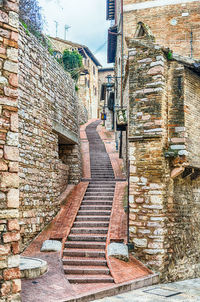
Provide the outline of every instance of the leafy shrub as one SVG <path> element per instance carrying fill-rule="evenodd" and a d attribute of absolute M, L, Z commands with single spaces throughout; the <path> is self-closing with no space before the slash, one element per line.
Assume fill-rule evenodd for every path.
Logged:
<path fill-rule="evenodd" d="M 82 56 L 77 52 L 79 51 L 71 51 L 66 49 L 63 54 L 63 58 L 62 58 L 64 69 L 69 72 L 74 80 L 77 81 L 78 79 L 83 66 L 82 60 Z"/>

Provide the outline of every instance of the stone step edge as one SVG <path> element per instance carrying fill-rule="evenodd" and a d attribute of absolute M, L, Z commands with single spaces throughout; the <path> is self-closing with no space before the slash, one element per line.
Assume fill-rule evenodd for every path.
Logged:
<path fill-rule="evenodd" d="M 126 282 L 119 284 L 111 285 L 110 288 L 95 291 L 88 294 L 77 295 L 76 297 L 67 299 L 66 300 L 62 300 L 62 302 L 81 302 L 92 301 L 106 297 L 110 297 L 119 294 L 145 287 L 157 284 L 159 283 L 160 277 L 158 273 L 156 273 L 145 277 L 139 278 Z"/>
<path fill-rule="evenodd" d="M 84 182 L 96 181 L 97 183 L 98 181 L 101 182 L 102 180 L 103 179 L 93 178 L 82 178 L 81 181 Z M 124 180 L 124 182 L 128 181 L 124 178 L 112 178 L 107 181 L 119 182 L 123 182 Z"/>

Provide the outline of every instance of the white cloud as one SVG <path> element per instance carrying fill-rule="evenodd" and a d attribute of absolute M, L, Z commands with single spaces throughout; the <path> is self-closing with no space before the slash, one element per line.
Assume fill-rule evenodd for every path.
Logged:
<path fill-rule="evenodd" d="M 47 32 L 50 36 L 55 36 L 56 30 L 55 21 L 59 22 L 58 23 L 58 35 L 60 38 L 64 38 L 64 28 L 66 24 L 70 26 L 70 28 L 67 33 L 66 38 L 71 41 L 86 45 L 90 48 L 93 53 L 101 46 L 106 42 L 107 38 L 107 31 L 110 24 L 106 20 L 106 1 L 104 0 L 38 0 L 43 9 L 44 14 L 48 23 Z M 107 66 L 107 58 L 106 60 L 107 52 L 107 43 L 96 55 L 97 58 L 103 66 Z"/>

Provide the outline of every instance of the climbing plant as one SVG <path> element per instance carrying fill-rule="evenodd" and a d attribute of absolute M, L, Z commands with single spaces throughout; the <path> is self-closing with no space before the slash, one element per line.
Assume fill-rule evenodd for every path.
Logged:
<path fill-rule="evenodd" d="M 31 32 L 41 33 L 43 29 L 44 25 L 44 18 L 41 11 L 41 7 L 39 5 L 38 0 L 20 0 L 19 3 L 19 15 L 20 19 L 27 27 Z"/>
<path fill-rule="evenodd" d="M 82 57 L 75 49 L 75 51 L 71 51 L 66 49 L 63 54 L 63 58 L 62 58 L 64 69 L 69 72 L 74 80 L 77 81 L 78 79 L 83 66 Z"/>

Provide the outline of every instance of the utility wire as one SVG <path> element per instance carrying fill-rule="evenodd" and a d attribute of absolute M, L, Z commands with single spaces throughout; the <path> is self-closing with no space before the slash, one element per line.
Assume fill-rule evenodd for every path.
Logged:
<path fill-rule="evenodd" d="M 97 49 L 94 53 L 95 56 L 100 50 L 104 48 L 104 47 L 107 43 L 107 39 L 101 46 L 97 48 Z"/>

